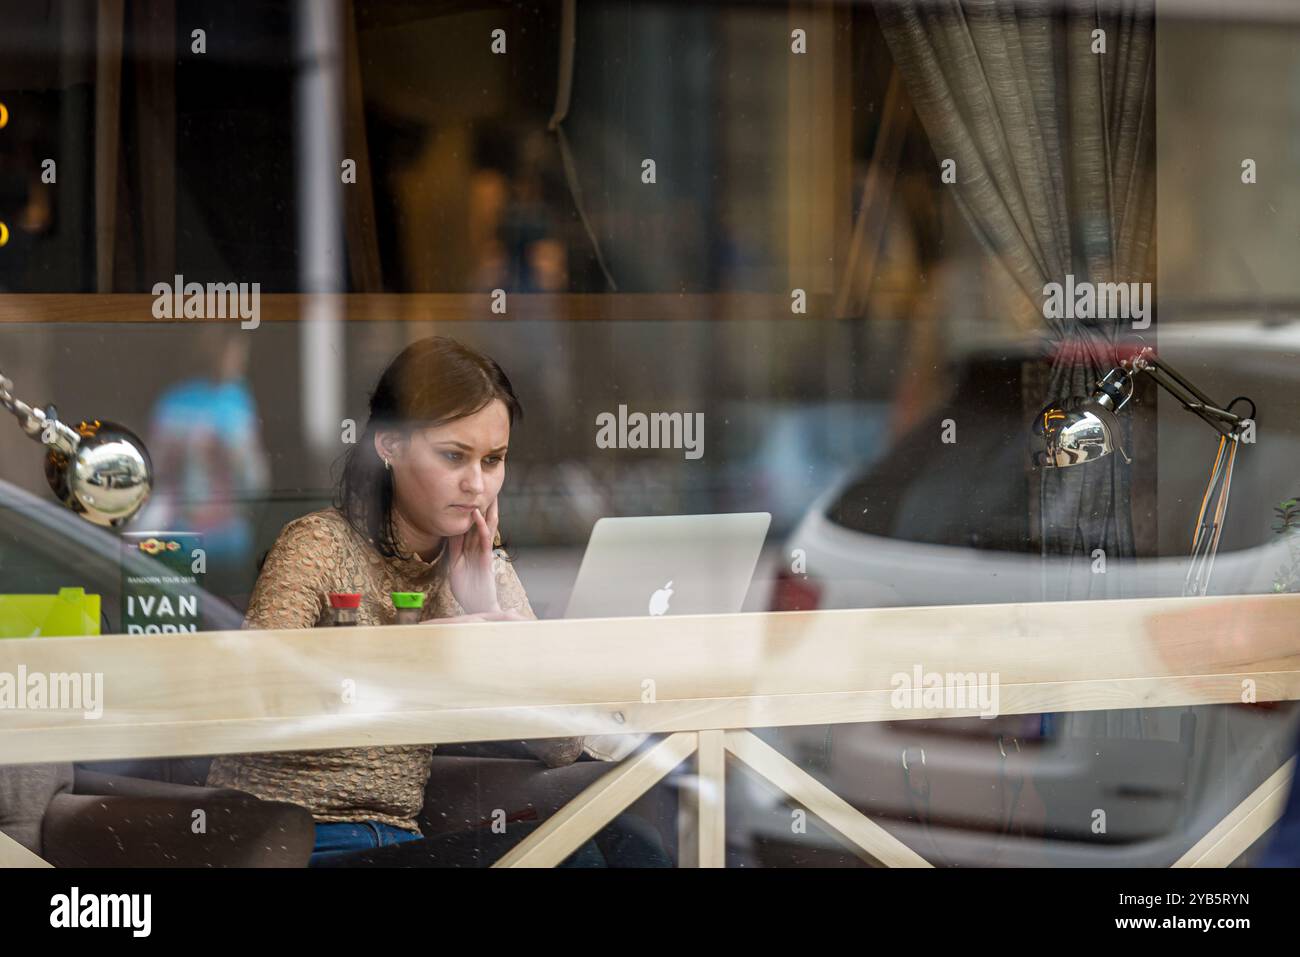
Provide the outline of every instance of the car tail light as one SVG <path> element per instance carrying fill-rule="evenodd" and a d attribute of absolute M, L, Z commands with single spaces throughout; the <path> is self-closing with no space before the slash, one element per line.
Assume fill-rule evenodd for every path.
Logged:
<path fill-rule="evenodd" d="M 770 611 L 787 611 L 814 610 L 818 608 L 822 590 L 821 586 L 804 575 L 795 574 L 783 568 L 779 570 L 773 588 Z"/>

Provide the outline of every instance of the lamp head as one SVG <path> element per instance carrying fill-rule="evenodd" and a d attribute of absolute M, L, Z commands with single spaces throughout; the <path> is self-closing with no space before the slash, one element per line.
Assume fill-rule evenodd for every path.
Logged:
<path fill-rule="evenodd" d="M 153 482 L 152 466 L 144 443 L 131 431 L 113 422 L 99 420 L 83 421 L 73 427 L 60 421 L 54 405 L 37 410 L 16 397 L 12 391 L 13 383 L 0 372 L 0 408 L 15 416 L 23 433 L 46 448 L 45 474 L 50 487 L 64 505 L 94 524 L 110 527 L 123 526 L 138 513 L 149 497 Z"/>
<path fill-rule="evenodd" d="M 151 463 L 143 442 L 126 428 L 111 422 L 95 420 L 78 424 L 74 430 L 79 439 L 70 451 L 67 443 L 49 444 L 45 459 L 45 474 L 51 488 L 64 505 L 94 524 L 107 527 L 119 527 L 129 522 L 146 502 L 151 491 L 153 478 Z"/>
<path fill-rule="evenodd" d="M 1034 433 L 1041 438 L 1042 448 L 1035 452 L 1035 464 L 1049 468 L 1067 467 L 1099 459 L 1120 448 L 1119 442 L 1121 434 L 1118 417 L 1103 404 L 1092 399 L 1076 399 L 1050 405 L 1039 414 L 1034 424 Z"/>
<path fill-rule="evenodd" d="M 1113 369 L 1097 383 L 1093 393 L 1087 397 L 1074 397 L 1048 406 L 1041 411 L 1033 424 L 1033 430 L 1043 446 L 1034 455 L 1035 464 L 1041 467 L 1056 468 L 1072 466 L 1101 458 L 1118 449 L 1124 455 L 1120 441 L 1122 434 L 1120 423 L 1115 413 L 1125 405 L 1133 395 L 1134 383 L 1130 371 L 1122 365 Z"/>

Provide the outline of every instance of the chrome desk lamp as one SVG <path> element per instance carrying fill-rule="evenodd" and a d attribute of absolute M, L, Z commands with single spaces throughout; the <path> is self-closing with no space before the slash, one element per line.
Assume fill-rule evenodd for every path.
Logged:
<path fill-rule="evenodd" d="M 92 523 L 108 527 L 122 527 L 134 517 L 149 497 L 153 480 L 151 461 L 143 442 L 129 430 L 112 422 L 97 420 L 83 421 L 72 427 L 58 420 L 56 409 L 52 404 L 43 410 L 35 409 L 13 396 L 13 382 L 0 373 L 0 404 L 17 418 L 23 432 L 46 447 L 45 473 L 52 490 L 63 504 Z"/>
<path fill-rule="evenodd" d="M 1257 414 L 1253 401 L 1243 396 L 1235 398 L 1223 409 L 1164 361 L 1157 358 L 1151 348 L 1143 347 L 1105 375 L 1088 397 L 1075 397 L 1043 409 L 1032 426 L 1041 441 L 1043 447 L 1035 453 L 1035 463 L 1045 468 L 1063 468 L 1090 462 L 1117 451 L 1128 461 L 1132 461 L 1120 444 L 1121 428 L 1117 414 L 1133 396 L 1137 374 L 1146 373 L 1190 411 L 1200 417 L 1220 434 L 1219 445 L 1197 521 L 1184 588 L 1184 595 L 1206 595 L 1226 515 L 1234 463 L 1242 432 Z M 1229 410 L 1240 401 L 1250 404 L 1250 416 L 1240 416 Z"/>

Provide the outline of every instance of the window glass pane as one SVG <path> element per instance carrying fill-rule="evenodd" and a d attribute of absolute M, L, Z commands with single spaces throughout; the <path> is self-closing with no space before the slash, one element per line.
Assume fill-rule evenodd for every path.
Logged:
<path fill-rule="evenodd" d="M 0 11 L 0 675 L 76 647 L 113 681 L 102 720 L 82 723 L 78 707 L 0 715 L 0 783 L 18 762 L 50 765 L 52 788 L 77 769 L 184 788 L 208 783 L 258 798 L 246 835 L 283 825 L 301 867 L 329 841 L 416 835 L 450 862 L 483 833 L 504 838 L 472 863 L 504 855 L 618 762 L 654 751 L 668 771 L 584 851 L 596 865 L 693 863 L 763 866 L 1165 865 L 1181 859 L 1254 793 L 1274 793 L 1296 745 L 1294 616 L 1300 583 L 1300 273 L 1294 267 L 1300 205 L 1300 15 L 1266 0 L 1217 9 L 1199 0 L 1067 2 L 482 2 L 53 0 Z M 1288 840 L 1268 812 L 1214 853 L 1247 865 Z M 889 849 L 868 852 L 826 823 L 823 784 Z M 110 814 L 49 856 L 93 863 Z M 227 860 L 203 843 L 171 852 L 199 865 Z M 134 517 L 105 511 L 147 487 Z M 348 641 L 310 631 L 357 619 Z M 539 619 L 499 630 L 480 617 Z"/>

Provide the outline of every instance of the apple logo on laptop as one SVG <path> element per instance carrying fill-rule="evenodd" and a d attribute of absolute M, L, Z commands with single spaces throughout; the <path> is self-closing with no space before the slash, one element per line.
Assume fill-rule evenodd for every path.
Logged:
<path fill-rule="evenodd" d="M 654 616 L 660 616 L 667 612 L 669 605 L 670 598 L 673 592 L 671 579 L 664 587 L 654 592 L 649 601 L 648 608 L 649 615 Z"/>

